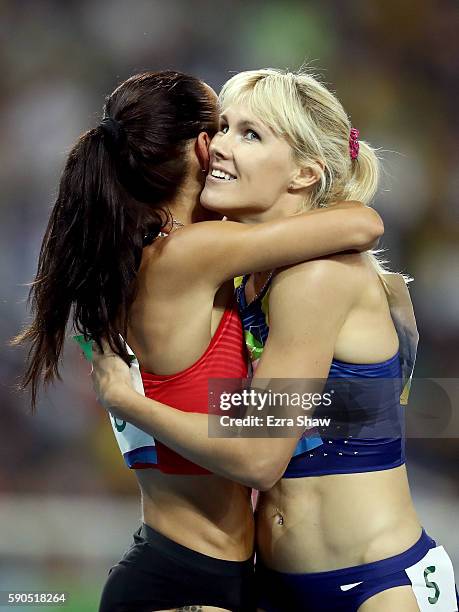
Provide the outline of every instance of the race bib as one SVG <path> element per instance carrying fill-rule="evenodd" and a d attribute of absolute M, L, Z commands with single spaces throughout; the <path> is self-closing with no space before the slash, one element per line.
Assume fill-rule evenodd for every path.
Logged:
<path fill-rule="evenodd" d="M 149 464 L 157 464 L 157 456 L 154 438 L 150 435 L 124 420 L 115 417 L 109 413 L 110 422 L 112 426 L 115 437 L 126 464 L 130 468 L 135 467 L 136 463 Z M 133 388 L 141 395 L 145 395 L 140 369 L 139 363 L 130 347 L 125 343 L 126 349 L 131 358 L 130 375 Z M 76 335 L 72 337 L 78 344 L 83 352 L 85 358 L 90 362 L 93 360 L 93 340 L 87 339 L 82 335 Z"/>
<path fill-rule="evenodd" d="M 443 546 L 438 546 L 429 550 L 427 554 L 419 562 L 408 568 L 405 571 L 412 584 L 412 588 L 421 612 L 454 612 L 458 610 L 456 596 L 454 573 L 452 563 Z"/>
<path fill-rule="evenodd" d="M 153 437 L 142 430 L 127 422 L 116 418 L 110 414 L 110 419 L 116 440 L 127 464 L 131 468 L 136 459 L 145 463 L 157 463 L 155 447 L 155 441 Z M 145 396 L 145 394 L 138 361 L 130 348 L 126 342 L 126 348 L 131 358 L 130 375 L 133 388 L 140 394 Z"/>

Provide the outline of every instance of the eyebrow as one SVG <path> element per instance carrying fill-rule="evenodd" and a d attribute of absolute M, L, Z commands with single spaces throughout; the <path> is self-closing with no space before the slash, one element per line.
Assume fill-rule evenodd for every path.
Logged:
<path fill-rule="evenodd" d="M 237 127 L 241 129 L 248 128 L 255 128 L 258 130 L 262 131 L 266 129 L 263 125 L 255 120 L 250 120 L 244 119 L 246 120 L 241 120 L 237 122 Z M 228 119 L 226 115 L 221 113 L 220 117 L 220 121 L 224 121 L 228 124 Z"/>

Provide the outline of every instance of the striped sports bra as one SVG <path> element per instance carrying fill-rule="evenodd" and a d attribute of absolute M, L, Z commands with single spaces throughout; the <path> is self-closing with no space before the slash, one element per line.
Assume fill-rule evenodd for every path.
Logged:
<path fill-rule="evenodd" d="M 217 330 L 204 354 L 192 365 L 179 373 L 168 375 L 157 375 L 141 370 L 142 380 L 146 396 L 183 411 L 197 413 L 207 413 L 208 403 L 208 387 L 209 379 L 216 378 L 242 379 L 247 377 L 247 355 L 244 343 L 241 323 L 238 315 L 237 306 L 234 302 L 226 309 Z M 125 458 L 133 468 L 157 467 L 162 472 L 172 474 L 209 474 L 209 471 L 187 460 L 158 441 L 155 445 L 157 462 L 146 462 L 143 453 L 134 452 Z"/>
<path fill-rule="evenodd" d="M 169 375 L 158 375 L 141 370 L 133 354 L 130 371 L 132 383 L 137 392 L 183 411 L 199 413 L 207 412 L 208 402 L 208 383 L 210 378 L 224 378 L 239 379 L 247 377 L 247 356 L 242 329 L 235 300 L 225 311 L 219 325 L 204 354 L 192 365 L 180 372 Z M 110 414 L 114 434 L 126 464 L 130 469 L 159 469 L 162 473 L 188 475 L 209 474 L 209 471 L 189 461 L 162 444 L 152 436 L 128 422 L 117 419 Z"/>

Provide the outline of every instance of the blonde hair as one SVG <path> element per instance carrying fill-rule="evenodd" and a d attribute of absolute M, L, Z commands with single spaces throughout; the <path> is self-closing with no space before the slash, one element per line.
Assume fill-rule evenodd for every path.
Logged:
<path fill-rule="evenodd" d="M 307 209 L 328 206 L 331 202 L 339 200 L 358 200 L 369 206 L 377 190 L 380 173 L 380 165 L 374 149 L 363 140 L 359 140 L 359 153 L 357 159 L 351 159 L 349 148 L 351 122 L 339 100 L 316 78 L 304 71 L 293 73 L 270 68 L 242 72 L 229 79 L 222 88 L 219 99 L 222 110 L 233 104 L 244 104 L 278 136 L 286 139 L 291 146 L 295 160 L 301 166 L 315 167 L 321 179 L 313 185 L 303 207 Z M 370 256 L 379 274 L 387 271 L 372 252 Z"/>

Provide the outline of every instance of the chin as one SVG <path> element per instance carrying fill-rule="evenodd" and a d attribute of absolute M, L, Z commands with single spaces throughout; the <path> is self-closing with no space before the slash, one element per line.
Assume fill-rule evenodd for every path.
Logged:
<path fill-rule="evenodd" d="M 229 220 L 238 221 L 242 220 L 243 216 L 243 212 L 239 209 L 235 210 L 235 208 L 231 206 L 227 205 L 225 206 L 222 202 L 209 201 L 201 201 L 202 207 L 208 211 L 211 211 L 220 217 L 220 218 L 225 217 Z"/>
<path fill-rule="evenodd" d="M 254 205 L 241 206 L 240 201 L 234 202 L 233 198 L 227 198 L 226 200 L 219 194 L 212 193 L 206 187 L 201 194 L 200 201 L 202 207 L 208 211 L 212 211 L 233 221 L 245 222 L 249 219 L 256 217 L 265 211 Z"/>
<path fill-rule="evenodd" d="M 224 202 L 222 202 L 220 198 L 216 197 L 212 197 L 208 194 L 206 194 L 206 190 L 204 190 L 201 195 L 200 200 L 201 206 L 206 209 L 220 214 L 223 216 L 227 214 L 228 209 L 231 209 L 231 207 L 225 206 Z"/>

